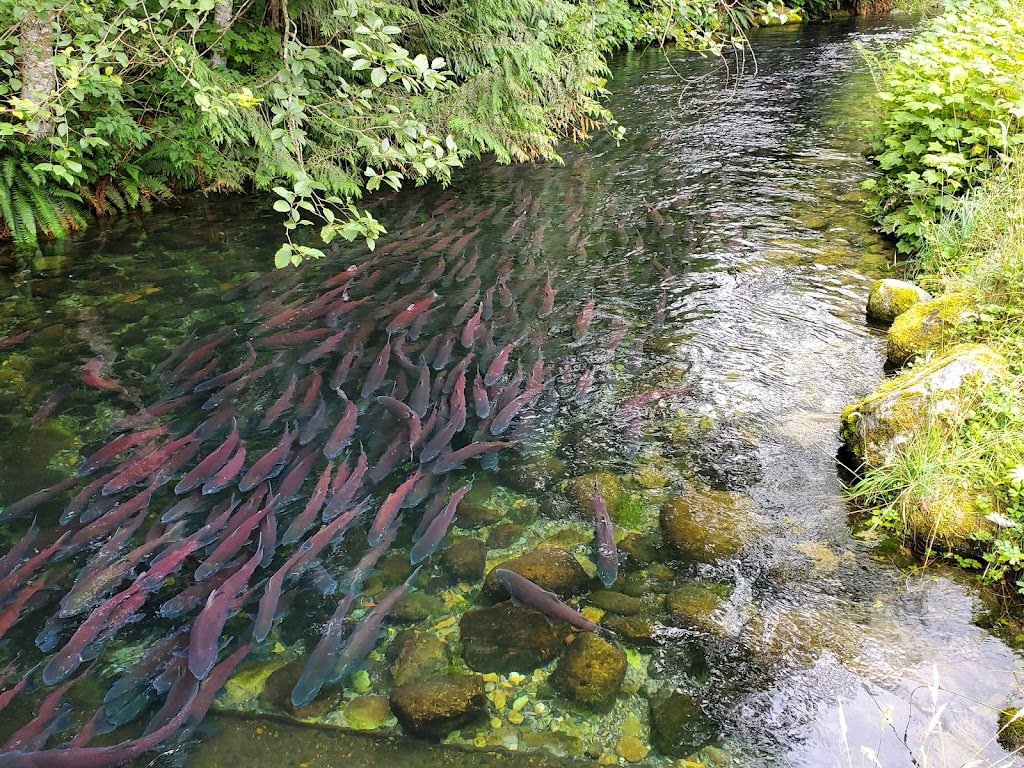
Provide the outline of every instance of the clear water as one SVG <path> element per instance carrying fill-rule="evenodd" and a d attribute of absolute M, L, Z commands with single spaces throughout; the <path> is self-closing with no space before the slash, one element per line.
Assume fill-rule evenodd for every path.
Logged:
<path fill-rule="evenodd" d="M 555 381 L 515 425 L 523 456 L 503 455 L 496 471 L 471 464 L 451 486 L 473 478 L 473 496 L 521 524 L 509 546 L 490 546 L 488 565 L 553 542 L 587 557 L 592 527 L 561 493 L 562 480 L 597 471 L 619 475 L 629 502 L 620 534 L 657 534 L 659 506 L 677 495 L 709 490 L 750 501 L 741 548 L 712 562 L 692 562 L 659 545 L 657 569 L 626 559 L 623 573 L 660 573 L 662 592 L 690 583 L 720 586 L 724 598 L 707 622 L 687 623 L 662 610 L 654 645 L 635 649 L 625 691 L 610 714 L 594 715 L 530 680 L 519 690 L 546 711 L 517 725 L 489 698 L 499 729 L 481 720 L 450 739 L 456 746 L 542 747 L 572 759 L 610 754 L 627 718 L 639 720 L 641 741 L 649 739 L 648 701 L 678 688 L 698 702 L 702 713 L 681 729 L 697 757 L 756 766 L 871 766 L 870 748 L 882 766 L 961 765 L 972 759 L 1016 765 L 995 743 L 996 713 L 1018 695 L 1018 654 L 981 625 L 988 614 L 971 584 L 940 571 L 900 573 L 870 536 L 851 534 L 836 464 L 838 411 L 874 386 L 881 376 L 884 335 L 864 323 L 866 289 L 885 270 L 892 251 L 863 218 L 857 186 L 871 169 L 858 153 L 872 88 L 853 45 L 897 40 L 909 33 L 909 21 L 893 19 L 762 30 L 753 39 L 756 57 L 730 66 L 677 52 L 646 51 L 616 62 L 612 107 L 630 133 L 619 147 L 599 137 L 586 149 L 567 149 L 564 166 L 471 166 L 450 190 L 421 189 L 373 204 L 388 229 L 377 287 L 357 290 L 356 326 L 380 322 L 380 308 L 415 288 L 445 252 L 447 276 L 460 258 L 432 245 L 450 234 L 481 229 L 463 255 L 480 254 L 475 272 L 484 290 L 506 271 L 520 310 L 513 318 L 496 297 L 490 331 L 498 345 L 526 335 L 517 356 L 528 375 L 540 349 Z M 8 503 L 68 476 L 72 465 L 104 443 L 109 422 L 167 394 L 153 368 L 188 337 L 236 327 L 218 372 L 236 365 L 274 303 L 314 297 L 318 283 L 367 257 L 355 248 L 341 249 L 328 260 L 242 290 L 237 287 L 268 269 L 280 235 L 277 216 L 263 203 L 217 197 L 186 199 L 179 208 L 107 223 L 0 272 L 1 335 L 32 329 L 35 336 L 0 353 L 0 503 Z M 337 601 L 302 582 L 284 620 L 243 669 L 253 672 L 307 653 Z M 255 427 L 314 341 L 289 342 L 282 365 L 258 380 L 234 408 L 255 457 L 275 444 L 284 422 L 262 432 Z M 477 582 L 464 591 L 442 574 L 433 558 L 419 589 L 441 601 L 424 620 L 391 622 L 436 634 L 457 647 L 458 629 L 445 619 L 483 603 Z M 89 676 L 110 683 L 132 655 L 173 626 L 137 621 L 107 646 Z M 203 733 L 187 765 L 214 766 L 245 743 L 246 731 L 227 724 Z M 267 765 L 303 760 L 326 735 L 282 728 L 279 739 L 260 741 Z M 413 349 L 445 333 L 474 275 L 433 284 L 443 303 Z M 0 661 L 43 658 L 31 643 L 49 612 L 40 609 L 25 617 L 0 644 Z M 373 464 L 394 439 L 396 425 L 372 409 L 357 433 Z M 123 397 L 79 384 L 79 366 L 101 353 L 129 394 Z M 402 536 L 394 556 L 363 592 L 368 601 L 379 599 L 410 570 Z M 360 528 L 323 564 L 340 578 L 367 546 Z M 236 683 L 220 706 L 257 715 L 275 708 Z M 350 683 L 316 720 L 343 725 L 355 690 Z M 56 386 L 71 387 L 52 417 L 32 429 L 32 417 Z M 535 293 L 549 274 L 557 295 L 554 313 L 539 318 Z M 385 662 L 374 654 L 369 666 L 372 694 L 389 694 Z M 578 314 L 592 300 L 596 309 L 586 336 L 574 340 Z M 387 337 L 379 329 L 368 337 L 362 377 Z M 405 464 L 373 489 L 377 501 L 412 469 Z M 190 426 L 207 417 L 197 401 L 176 412 Z M 392 764 L 399 756 L 362 750 L 357 762 Z M 38 511 L 44 523 L 58 517 L 66 498 Z M 174 503 L 168 486 L 154 496 L 154 511 Z M 9 542 L 25 532 L 27 520 L 7 525 Z M 26 696 L 12 711 L 28 717 L 35 700 Z M 303 505 L 297 502 L 279 515 L 281 528 Z M 238 618 L 225 635 L 247 633 L 246 619 Z M 83 723 L 92 710 L 75 708 L 74 724 Z M 494 526 L 461 533 L 487 539 Z M 488 763 L 480 750 L 458 759 Z M 356 399 L 361 378 L 344 385 Z M 667 763 L 655 749 L 646 761 Z M 457 342 L 450 369 L 464 352 Z"/>

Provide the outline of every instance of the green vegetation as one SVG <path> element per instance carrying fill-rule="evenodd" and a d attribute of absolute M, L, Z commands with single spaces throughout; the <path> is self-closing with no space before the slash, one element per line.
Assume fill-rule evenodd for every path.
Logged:
<path fill-rule="evenodd" d="M 867 181 L 864 186 L 875 191 L 869 209 L 878 218 L 882 230 L 897 236 L 899 251 L 910 253 L 923 247 L 944 215 L 954 214 L 958 196 L 1004 165 L 1013 149 L 1024 143 L 1024 16 L 1020 2 L 970 3 L 933 19 L 916 39 L 893 54 L 866 54 L 875 71 L 882 108 L 871 148 L 872 156 L 884 173 L 880 179 Z"/>
<path fill-rule="evenodd" d="M 882 118 L 878 142 L 887 149 L 876 157 L 883 172 L 873 206 L 882 228 L 898 235 L 902 249 L 916 252 L 911 267 L 919 284 L 934 294 L 960 293 L 970 297 L 979 309 L 942 341 L 944 345 L 965 341 L 985 343 L 1007 359 L 1011 376 L 973 392 L 971 407 L 954 423 L 935 423 L 915 434 L 894 461 L 868 472 L 852 490 L 853 497 L 872 511 L 872 522 L 905 535 L 915 511 L 926 508 L 941 510 L 967 503 L 992 523 L 991 530 L 976 535 L 965 552 L 931 552 L 932 541 L 923 542 L 927 555 L 944 555 L 961 566 L 978 569 L 986 582 L 1010 581 L 1024 595 L 1024 242 L 1024 167 L 1015 149 L 1024 142 L 1024 5 L 1004 3 L 990 6 L 976 5 L 938 18 L 897 57 L 888 59 L 881 73 L 888 107 Z M 894 83 L 905 89 L 894 96 Z"/>
<path fill-rule="evenodd" d="M 315 223 L 322 240 L 364 238 L 370 247 L 383 228 L 357 204 L 362 196 L 384 186 L 448 181 L 466 157 L 492 153 L 501 162 L 556 159 L 559 140 L 582 140 L 601 127 L 617 128 L 603 103 L 607 54 L 622 47 L 674 41 L 689 48 L 719 52 L 747 27 L 781 12 L 762 0 L 481 0 L 167 0 L 146 4 L 101 0 L 29 0 L 0 5 L 0 238 L 31 248 L 42 237 L 62 237 L 96 217 L 143 207 L 186 191 L 273 191 L 288 239 L 275 258 L 279 266 L 321 254 L 301 232 Z M 801 0 L 789 13 L 795 18 L 827 14 L 837 0 Z"/>

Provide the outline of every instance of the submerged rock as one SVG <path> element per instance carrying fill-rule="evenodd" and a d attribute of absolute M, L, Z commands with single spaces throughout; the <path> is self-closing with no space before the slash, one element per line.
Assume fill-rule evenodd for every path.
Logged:
<path fill-rule="evenodd" d="M 602 626 L 615 633 L 619 640 L 625 644 L 636 647 L 648 647 L 655 644 L 655 626 L 647 617 L 637 616 L 606 615 L 601 622 Z"/>
<path fill-rule="evenodd" d="M 665 553 L 664 540 L 659 536 L 649 534 L 629 533 L 616 543 L 619 551 L 631 560 L 642 565 L 659 562 L 665 560 Z"/>
<path fill-rule="evenodd" d="M 510 547 L 515 543 L 524 535 L 525 529 L 523 526 L 512 523 L 502 523 L 495 526 L 488 535 L 486 542 L 486 547 L 494 549 L 504 549 Z"/>
<path fill-rule="evenodd" d="M 346 723 L 348 727 L 358 730 L 376 730 L 386 726 L 393 716 L 391 711 L 388 697 L 381 695 L 366 695 L 356 697 L 350 701 L 345 709 Z"/>
<path fill-rule="evenodd" d="M 656 613 L 659 607 L 654 601 L 646 600 L 619 592 L 606 590 L 599 590 L 591 593 L 587 598 L 590 604 L 608 612 L 625 616 Z"/>
<path fill-rule="evenodd" d="M 623 500 L 624 494 L 620 480 L 616 475 L 606 472 L 597 472 L 574 477 L 565 482 L 564 493 L 574 510 L 579 514 L 589 519 L 593 514 L 592 502 L 596 487 L 600 491 L 612 519 L 616 521 Z"/>
<path fill-rule="evenodd" d="M 702 710 L 696 699 L 681 690 L 674 690 L 666 695 L 657 697 L 651 704 L 651 743 L 662 753 L 678 757 L 684 757 L 700 749 L 716 737 L 715 729 Z"/>
<path fill-rule="evenodd" d="M 440 613 L 446 609 L 444 603 L 440 598 L 422 591 L 412 591 L 401 598 L 395 606 L 391 615 L 394 620 L 406 623 L 415 623 L 423 620 L 433 614 Z"/>
<path fill-rule="evenodd" d="M 508 569 L 530 580 L 545 589 L 565 597 L 582 593 L 587 589 L 590 579 L 583 568 L 572 554 L 563 549 L 552 548 L 538 550 L 497 564 L 487 575 L 484 585 L 484 593 L 496 600 L 507 599 L 508 593 L 499 582 L 494 572 L 499 568 Z"/>
<path fill-rule="evenodd" d="M 901 365 L 924 351 L 937 347 L 951 330 L 971 315 L 975 308 L 974 300 L 971 296 L 960 293 L 951 293 L 910 307 L 895 319 L 887 334 L 886 347 L 887 358 L 892 364 Z"/>
<path fill-rule="evenodd" d="M 461 617 L 459 625 L 463 649 L 463 658 L 469 667 L 480 672 L 502 672 L 531 670 L 553 659 L 563 648 L 562 627 L 549 625 L 544 616 L 530 608 L 513 606 L 510 601 L 490 607 L 468 611 Z"/>
<path fill-rule="evenodd" d="M 973 399 L 978 387 L 1004 376 L 1008 369 L 1006 360 L 986 345 L 963 343 L 925 363 L 884 382 L 875 392 L 842 411 L 842 440 L 867 469 L 878 467 L 890 462 L 905 444 L 927 427 L 946 429 L 958 422 Z"/>
<path fill-rule="evenodd" d="M 449 663 L 446 644 L 433 634 L 405 631 L 397 637 L 388 648 L 388 657 L 391 663 L 390 672 L 395 686 L 400 687 L 443 674 L 447 670 Z"/>
<path fill-rule="evenodd" d="M 998 720 L 999 732 L 997 738 L 1000 745 L 1009 752 L 1018 752 L 1024 748 L 1024 715 L 1018 708 L 1011 708 L 999 713 Z"/>
<path fill-rule="evenodd" d="M 867 314 L 869 318 L 884 323 L 891 323 L 901 314 L 913 306 L 933 299 L 927 291 L 912 283 L 890 278 L 886 278 L 877 281 L 871 288 L 867 303 Z"/>
<path fill-rule="evenodd" d="M 454 521 L 455 526 L 464 529 L 472 529 L 492 525 L 498 522 L 503 518 L 501 512 L 483 504 L 468 501 L 464 498 L 458 505 Z"/>
<path fill-rule="evenodd" d="M 617 754 L 628 762 L 640 762 L 647 756 L 650 750 L 644 743 L 634 736 L 624 735 L 616 743 L 615 750 Z"/>
<path fill-rule="evenodd" d="M 608 711 L 612 706 L 625 678 L 628 665 L 625 650 L 592 633 L 578 633 L 567 651 L 560 659 L 550 679 L 555 689 L 572 701 L 599 712 Z"/>
<path fill-rule="evenodd" d="M 707 562 L 735 556 L 741 549 L 745 539 L 758 533 L 760 528 L 756 521 L 757 511 L 755 503 L 748 497 L 739 493 L 724 491 L 693 491 L 670 500 L 661 507 L 660 523 L 665 537 L 682 556 L 698 561 Z"/>
<path fill-rule="evenodd" d="M 401 687 L 393 693 L 390 700 L 391 708 L 403 728 L 412 735 L 428 739 L 440 739 L 452 731 L 467 725 L 484 715 L 486 708 L 486 697 L 482 678 L 478 675 L 451 675 Z"/>
<path fill-rule="evenodd" d="M 720 583 L 693 580 L 669 593 L 666 597 L 666 605 L 674 621 L 680 626 L 697 629 L 710 634 L 722 634 L 722 628 L 712 617 L 713 613 L 724 605 L 730 594 L 729 587 Z"/>
<path fill-rule="evenodd" d="M 303 707 L 295 708 L 291 701 L 291 694 L 305 664 L 305 658 L 299 658 L 275 670 L 266 680 L 265 687 L 259 698 L 282 710 L 303 719 L 318 719 L 338 707 L 341 701 L 341 689 L 337 686 L 326 686 L 313 701 Z"/>
<path fill-rule="evenodd" d="M 516 461 L 502 462 L 498 471 L 498 479 L 506 486 L 516 491 L 529 494 L 542 493 L 548 490 L 565 471 L 565 462 L 561 458 L 551 455 L 538 455 L 525 457 Z"/>
<path fill-rule="evenodd" d="M 482 578 L 486 565 L 486 545 L 480 540 L 469 537 L 462 537 L 455 540 L 444 552 L 441 559 L 442 568 L 457 580 L 468 582 L 475 582 Z"/>

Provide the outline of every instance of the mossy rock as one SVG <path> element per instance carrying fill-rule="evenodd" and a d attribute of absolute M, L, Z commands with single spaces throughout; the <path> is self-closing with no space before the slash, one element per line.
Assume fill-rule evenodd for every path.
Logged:
<path fill-rule="evenodd" d="M 486 565 L 486 545 L 480 540 L 469 537 L 459 537 L 444 552 L 441 559 L 442 568 L 457 580 L 473 583 L 482 578 Z"/>
<path fill-rule="evenodd" d="M 654 490 L 666 487 L 671 483 L 671 474 L 668 468 L 654 464 L 645 464 L 635 469 L 632 475 L 634 481 L 639 487 L 650 490 Z"/>
<path fill-rule="evenodd" d="M 581 515 L 588 518 L 593 517 L 593 508 L 592 503 L 596 488 L 600 493 L 613 520 L 617 521 L 621 505 L 625 495 L 620 480 L 616 475 L 606 472 L 597 472 L 574 477 L 565 482 L 564 493 L 574 510 Z"/>
<path fill-rule="evenodd" d="M 390 672 L 395 686 L 400 687 L 445 673 L 449 665 L 446 644 L 433 634 L 405 631 L 399 635 L 389 647 L 387 655 L 390 662 Z"/>
<path fill-rule="evenodd" d="M 486 543 L 487 548 L 494 549 L 507 549 L 517 542 L 525 534 L 525 529 L 522 525 L 518 525 L 513 523 L 501 523 L 493 527 L 487 536 Z"/>
<path fill-rule="evenodd" d="M 941 344 L 952 329 L 963 322 L 975 310 L 975 301 L 971 296 L 960 293 L 952 293 L 914 305 L 896 317 L 887 334 L 886 347 L 887 358 L 892 364 L 901 365 L 920 354 Z"/>
<path fill-rule="evenodd" d="M 711 634 L 722 634 L 722 628 L 712 617 L 713 613 L 723 606 L 728 599 L 731 591 L 727 585 L 699 580 L 691 580 L 666 595 L 666 606 L 674 621 L 679 625 Z"/>
<path fill-rule="evenodd" d="M 460 619 L 459 627 L 463 650 L 463 658 L 469 667 L 479 672 L 503 672 L 532 670 L 554 658 L 563 648 L 563 625 L 550 626 L 545 617 L 533 609 L 514 606 L 510 601 L 486 608 L 467 611 Z"/>
<path fill-rule="evenodd" d="M 931 295 L 920 287 L 908 282 L 889 278 L 885 278 L 877 281 L 872 287 L 869 294 L 867 305 L 867 316 L 873 320 L 883 323 L 891 323 L 900 315 L 915 305 L 932 300 Z"/>
<path fill-rule="evenodd" d="M 451 675 L 413 684 L 396 690 L 390 698 L 391 708 L 401 725 L 409 734 L 422 738 L 437 740 L 457 729 L 466 726 L 483 716 L 486 711 L 487 702 L 483 680 L 479 675 Z"/>
<path fill-rule="evenodd" d="M 496 600 L 508 599 L 509 595 L 497 578 L 495 571 L 500 568 L 510 570 L 532 581 L 544 589 L 565 597 L 579 594 L 587 590 L 591 579 L 573 555 L 564 549 L 553 548 L 538 550 L 497 564 L 488 574 L 484 583 L 484 593 Z"/>
<path fill-rule="evenodd" d="M 607 590 L 599 590 L 592 593 L 587 597 L 590 604 L 607 612 L 625 616 L 657 613 L 662 603 L 660 594 L 653 596 L 660 599 L 655 600 L 628 595 L 620 592 Z"/>
<path fill-rule="evenodd" d="M 666 695 L 658 695 L 651 703 L 651 743 L 664 754 L 677 757 L 685 757 L 702 748 L 716 737 L 716 730 L 696 699 L 682 690 L 672 690 Z"/>
<path fill-rule="evenodd" d="M 506 486 L 518 492 L 529 494 L 544 493 L 564 474 L 566 465 L 564 460 L 556 456 L 550 455 L 535 455 L 508 462 L 503 461 L 497 472 L 498 479 Z"/>
<path fill-rule="evenodd" d="M 602 626 L 615 633 L 619 640 L 627 645 L 635 647 L 649 647 L 654 645 L 656 640 L 656 631 L 655 626 L 650 619 L 642 616 L 625 616 L 608 614 L 601 621 Z"/>
<path fill-rule="evenodd" d="M 746 539 L 758 534 L 762 526 L 758 519 L 756 504 L 748 496 L 728 491 L 705 490 L 692 491 L 669 500 L 661 508 L 660 523 L 666 539 L 682 556 L 696 561 L 707 562 L 736 556 L 741 550 Z"/>
<path fill-rule="evenodd" d="M 1024 714 L 1017 708 L 1011 708 L 1000 712 L 998 719 L 999 732 L 997 738 L 1000 745 L 1009 752 L 1018 752 L 1024 750 Z"/>
<path fill-rule="evenodd" d="M 381 695 L 358 696 L 350 701 L 344 711 L 347 726 L 356 730 L 377 730 L 386 726 L 393 718 L 388 697 Z"/>
<path fill-rule="evenodd" d="M 560 659 L 550 679 L 555 689 L 572 701 L 598 712 L 605 712 L 610 710 L 625 678 L 628 665 L 626 653 L 621 647 L 591 633 L 583 632 L 576 635 L 568 650 Z"/>
<path fill-rule="evenodd" d="M 619 552 L 626 555 L 629 561 L 644 565 L 663 561 L 666 555 L 665 550 L 665 542 L 659 535 L 651 534 L 629 533 L 617 542 Z"/>
<path fill-rule="evenodd" d="M 884 383 L 873 393 L 843 410 L 841 436 L 846 446 L 865 468 L 877 468 L 890 462 L 905 445 L 926 429 L 939 427 L 945 430 L 960 420 L 965 408 L 972 402 L 978 387 L 1005 376 L 1008 369 L 1006 360 L 987 346 L 978 344 L 963 344 L 953 348 L 924 364 L 905 371 Z"/>
<path fill-rule="evenodd" d="M 462 529 L 472 529 L 492 525 L 502 520 L 502 513 L 484 504 L 469 501 L 464 498 L 459 502 L 454 520 L 455 526 Z"/>

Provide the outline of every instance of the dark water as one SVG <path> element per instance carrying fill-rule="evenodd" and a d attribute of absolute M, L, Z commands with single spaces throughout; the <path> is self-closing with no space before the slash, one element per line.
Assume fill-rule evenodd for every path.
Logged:
<path fill-rule="evenodd" d="M 619 147 L 604 139 L 566 153 L 564 166 L 471 167 L 451 190 L 415 189 L 371 208 L 392 233 L 349 291 L 354 305 L 334 326 L 366 335 L 344 391 L 362 406 L 348 466 L 363 449 L 373 469 L 401 439 L 402 424 L 372 402 L 380 394 L 413 389 L 412 373 L 393 361 L 381 390 L 363 396 L 362 387 L 404 296 L 441 295 L 428 323 L 404 342 L 411 359 L 432 361 L 434 382 L 467 353 L 458 337 L 450 361 L 437 358 L 459 308 L 494 285 L 493 313 L 472 350 L 487 362 L 502 345 L 521 338 L 495 396 L 518 365 L 549 383 L 500 437 L 521 441 L 489 470 L 473 459 L 452 477 L 452 490 L 472 479 L 472 498 L 505 518 L 459 535 L 489 540 L 487 566 L 543 546 L 563 546 L 583 561 L 591 553 L 588 510 L 573 508 L 562 481 L 597 471 L 615 474 L 624 499 L 617 514 L 619 534 L 652 541 L 653 555 L 625 559 L 617 589 L 653 598 L 653 643 L 628 644 L 630 670 L 613 709 L 601 715 L 570 704 L 545 682 L 552 665 L 489 685 L 488 717 L 448 738 L 455 745 L 539 749 L 558 756 L 610 760 L 624 730 L 650 745 L 651 707 L 676 690 L 696 704 L 669 738 L 673 759 L 694 755 L 709 765 L 808 766 L 1016 765 L 994 742 L 996 710 L 1015 702 L 1019 657 L 977 622 L 987 614 L 971 585 L 933 570 L 908 576 L 889 564 L 871 533 L 852 536 L 835 463 L 838 411 L 880 379 L 884 338 L 863 321 L 866 291 L 892 256 L 862 215 L 858 183 L 871 170 L 857 153 L 872 91 L 853 44 L 902 39 L 910 25 L 897 19 L 761 30 L 742 68 L 678 53 L 645 52 L 616 63 L 612 106 L 629 135 Z M 190 198 L 178 209 L 108 223 L 2 274 L 2 335 L 32 329 L 36 335 L 0 354 L 0 501 L 7 504 L 63 478 L 106 441 L 107 424 L 186 386 L 154 368 L 188 338 L 236 328 L 209 377 L 240 363 L 252 338 L 261 364 L 279 362 L 238 397 L 233 412 L 254 459 L 275 446 L 287 419 L 305 425 L 319 400 L 262 430 L 258 425 L 294 374 L 301 398 L 319 367 L 327 381 L 343 354 L 299 362 L 322 338 L 273 340 L 298 326 L 265 327 L 286 306 L 309 305 L 344 268 L 364 263 L 368 254 L 348 246 L 324 262 L 261 280 L 281 239 L 277 215 L 252 200 Z M 479 580 L 459 585 L 433 557 L 424 564 L 416 590 L 430 598 L 424 615 L 401 614 L 369 660 L 369 677 L 326 693 L 312 720 L 355 726 L 354 706 L 391 691 L 383 648 L 402 627 L 442 638 L 461 667 L 456 616 L 483 603 Z M 281 711 L 268 694 L 257 697 L 268 672 L 311 651 L 342 592 L 326 598 L 303 578 L 283 618 L 234 679 L 219 706 L 252 713 Z M 106 689 L 148 646 L 178 626 L 148 612 L 109 641 L 76 691 L 73 724 L 81 727 Z M 707 536 L 718 557 L 688 558 L 658 542 L 660 506 L 672 498 L 696 494 L 735 523 Z M 366 548 L 365 527 L 376 506 L 416 465 L 402 462 L 370 483 L 371 509 L 322 564 L 341 580 Z M 355 617 L 407 577 L 408 538 L 429 499 L 406 512 L 397 544 L 364 586 Z M 0 642 L 0 662 L 45 660 L 32 643 L 61 595 L 56 590 Z M 316 731 L 282 729 L 280 738 L 259 740 L 267 764 L 298 764 L 322 748 Z M 246 731 L 229 726 L 202 732 L 189 766 L 223 765 Z M 78 368 L 101 353 L 129 394 L 102 392 L 79 383 Z M 688 590 L 716 598 L 689 618 L 657 596 Z M 281 532 L 301 509 L 327 460 L 320 454 L 297 500 L 276 513 Z M 32 417 L 56 386 L 71 385 L 53 416 L 33 430 Z M 169 415 L 190 429 L 210 416 L 201 397 Z M 231 651 L 248 638 L 252 622 L 243 611 L 222 634 Z M 3 738 L 29 717 L 38 698 L 22 696 L 0 732 Z M 38 511 L 49 543 L 68 496 Z M 171 489 L 184 470 L 152 497 L 155 517 L 175 503 Z M 333 427 L 343 407 L 326 382 L 320 390 Z M 470 415 L 453 445 L 463 446 L 480 424 L 468 393 Z M 196 561 L 152 601 L 157 604 L 187 585 Z M 396 754 L 370 750 L 353 761 L 395 765 Z M 557 293 L 552 314 L 540 316 L 547 279 Z M 9 523 L 9 542 L 21 537 L 29 522 Z M 585 334 L 578 315 L 592 302 L 595 310 Z M 203 457 L 225 437 L 227 425 L 198 454 Z M 203 509 L 186 519 L 191 532 L 206 518 Z M 671 759 L 654 749 L 645 761 L 661 765 Z M 478 230 L 463 249 L 450 237 Z M 430 400 L 441 410 L 452 403 L 437 391 Z M 75 574 L 51 577 L 61 591 Z M 271 571 L 295 549 L 282 546 Z M 498 278 L 515 300 L 505 307 Z M 308 443 L 319 450 L 329 428 Z"/>

